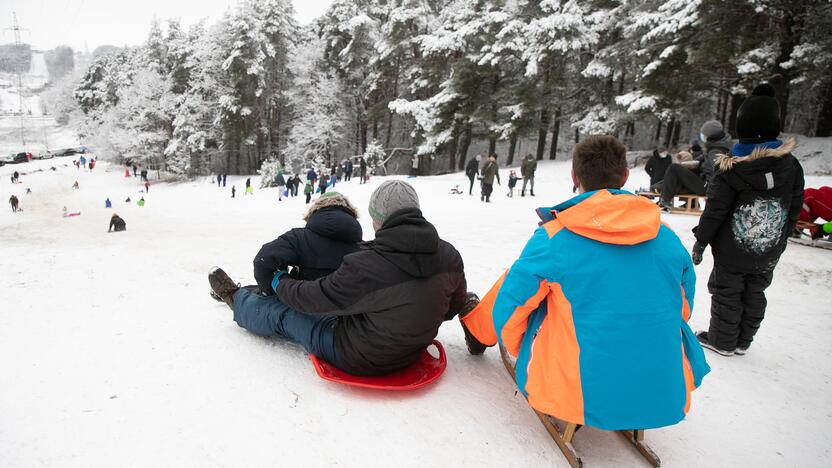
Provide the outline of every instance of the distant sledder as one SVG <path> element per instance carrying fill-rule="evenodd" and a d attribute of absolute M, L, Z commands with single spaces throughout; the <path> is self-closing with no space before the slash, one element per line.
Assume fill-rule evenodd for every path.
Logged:
<path fill-rule="evenodd" d="M 271 279 L 258 279 L 259 283 L 267 282 L 276 295 L 264 297 L 234 283 L 223 270 L 216 268 L 209 273 L 209 282 L 214 295 L 222 299 L 234 312 L 234 320 L 242 327 L 262 335 L 281 336 L 300 343 L 310 353 L 355 376 L 379 376 L 400 370 L 413 364 L 433 341 L 443 321 L 451 319 L 466 305 L 466 286 L 461 257 L 454 247 L 440 239 L 434 227 L 422 216 L 415 190 L 404 181 L 388 181 L 378 187 L 371 196 L 369 210 L 376 232 L 375 241 L 362 245 L 360 250 L 346 256 L 335 271 L 319 279 L 305 279 L 303 265 L 298 274 L 288 273 L 285 268 L 301 261 L 310 262 L 305 274 L 313 274 L 316 262 L 327 261 L 326 252 L 338 244 L 313 231 L 317 204 L 340 203 L 334 200 L 331 192 L 316 200 L 306 229 L 285 236 L 285 251 L 263 262 L 265 269 L 280 268 Z M 320 226 L 328 232 L 337 229 L 338 223 L 333 222 Z M 254 263 L 259 265 L 262 252 L 272 251 L 265 246 Z M 291 244 L 291 238 L 306 239 L 296 244 Z M 309 253 L 324 258 L 308 258 Z M 332 250 L 333 260 L 340 254 Z M 304 251 L 308 245 L 315 251 Z"/>

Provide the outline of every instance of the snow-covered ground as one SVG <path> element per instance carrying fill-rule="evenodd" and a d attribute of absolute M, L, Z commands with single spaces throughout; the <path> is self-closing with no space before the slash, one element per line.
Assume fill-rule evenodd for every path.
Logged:
<path fill-rule="evenodd" d="M 16 192 L 25 211 L 14 216 L 8 206 L 0 211 L 0 428 L 0 467 L 63 466 L 568 466 L 506 374 L 493 348 L 482 357 L 468 356 L 458 322 L 447 322 L 438 333 L 448 352 L 449 368 L 434 387 L 408 394 L 352 390 L 319 380 L 301 348 L 280 340 L 259 338 L 235 326 L 228 308 L 208 297 L 207 272 L 212 265 L 222 265 L 236 281 L 252 283 L 251 261 L 259 246 L 300 223 L 305 207 L 300 197 L 279 203 L 274 188 L 243 197 L 243 177 L 231 177 L 223 190 L 207 181 L 153 185 L 142 209 L 134 203 L 142 195 L 138 181 L 103 163 L 91 174 L 69 166 L 70 157 L 0 168 L 0 191 L 4 203 Z M 713 371 L 695 393 L 689 418 L 676 426 L 647 432 L 648 440 L 668 467 L 705 466 L 828 466 L 832 420 L 832 365 L 827 354 L 832 318 L 827 309 L 832 292 L 832 252 L 791 244 L 783 256 L 768 294 L 768 316 L 748 356 L 726 358 L 707 353 Z M 455 183 L 467 189 L 462 175 L 411 179 L 421 198 L 425 215 L 463 255 L 470 289 L 482 293 L 519 252 L 537 224 L 533 207 L 554 204 L 571 196 L 568 162 L 542 163 L 538 173 L 536 198 L 504 198 L 504 187 L 498 187 L 492 205 L 481 204 L 476 196 L 447 194 Z M 634 450 L 613 434 L 584 428 L 574 440 L 588 467 L 647 466 Z M 373 237 L 366 205 L 381 177 L 361 186 L 356 181 L 335 187 L 361 208 L 365 239 Z M 696 330 L 707 327 L 709 302 L 706 284 L 712 261 L 709 253 L 700 267 L 692 326 Z M 696 218 L 672 214 L 665 218 L 689 247 Z M 113 210 L 127 220 L 128 232 L 113 234 L 105 232 Z M 646 174 L 636 168 L 627 188 L 647 185 Z M 23 184 L 10 186 L 9 172 L 48 169 L 21 176 Z M 806 186 L 832 185 L 832 177 L 809 177 Z M 83 213 L 79 217 L 61 218 L 61 206 Z M 104 209 L 105 196 L 114 201 L 114 210 Z M 237 184 L 238 198 L 230 199 L 231 184 Z M 70 189 L 76 179 L 81 189 Z"/>

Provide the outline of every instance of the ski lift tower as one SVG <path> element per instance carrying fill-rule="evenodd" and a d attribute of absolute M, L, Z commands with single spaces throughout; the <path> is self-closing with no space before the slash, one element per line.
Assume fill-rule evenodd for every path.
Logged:
<path fill-rule="evenodd" d="M 16 70 L 18 89 L 19 107 L 21 140 L 24 152 L 26 148 L 24 115 L 23 107 L 23 97 L 22 74 L 21 70 L 19 68 Z M 5 29 L 13 31 L 14 37 L 14 42 L 16 46 L 22 45 L 20 38 L 20 33 L 26 29 L 20 27 L 17 19 L 16 12 L 13 12 L 13 26 Z"/>

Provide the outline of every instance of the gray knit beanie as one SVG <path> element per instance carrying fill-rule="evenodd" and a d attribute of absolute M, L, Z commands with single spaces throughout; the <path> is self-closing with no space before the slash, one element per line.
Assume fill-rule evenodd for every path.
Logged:
<path fill-rule="evenodd" d="M 390 215 L 397 211 L 408 208 L 420 208 L 418 196 L 414 188 L 406 182 L 399 180 L 391 180 L 383 183 L 372 193 L 369 203 L 369 212 L 373 221 L 380 225 L 384 223 Z"/>
<path fill-rule="evenodd" d="M 705 141 L 713 141 L 721 139 L 724 135 L 724 130 L 722 125 L 719 121 L 715 120 L 710 120 L 703 124 L 700 131 L 702 136 Z"/>

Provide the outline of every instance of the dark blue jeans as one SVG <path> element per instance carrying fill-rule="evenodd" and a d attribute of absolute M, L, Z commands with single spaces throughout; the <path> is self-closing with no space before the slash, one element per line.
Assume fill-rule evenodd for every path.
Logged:
<path fill-rule="evenodd" d="M 241 287 L 233 296 L 234 305 L 233 310 L 235 322 L 241 327 L 256 334 L 263 336 L 280 336 L 301 344 L 308 352 L 340 368 L 336 351 L 334 327 L 338 317 L 330 316 L 317 316 L 305 314 L 292 309 L 285 305 L 275 296 L 260 296 Z"/>

